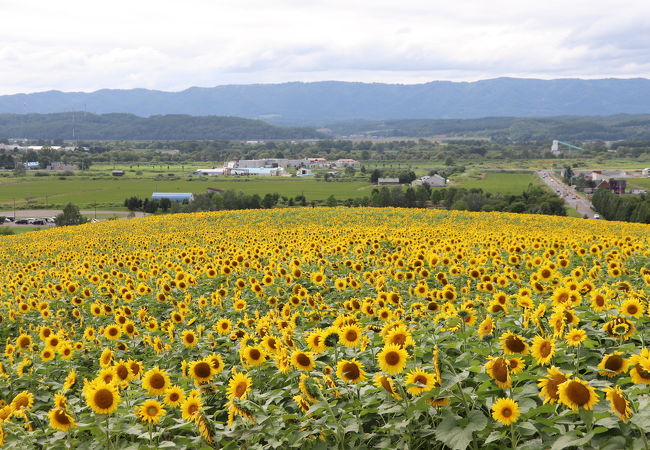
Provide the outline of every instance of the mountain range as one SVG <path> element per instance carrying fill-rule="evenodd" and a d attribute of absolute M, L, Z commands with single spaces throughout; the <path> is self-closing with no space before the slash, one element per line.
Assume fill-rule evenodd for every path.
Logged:
<path fill-rule="evenodd" d="M 0 113 L 53 113 L 82 111 L 99 114 L 114 113 L 127 113 L 145 117 L 170 114 L 182 114 L 196 116 L 234 116 L 252 119 L 261 119 L 274 124 L 321 126 L 334 122 L 357 119 L 372 120 L 468 118 L 497 117 L 541 117 L 571 115 L 610 115 L 623 113 L 634 114 L 650 113 L 650 80 L 642 78 L 628 79 L 556 79 L 552 80 L 509 78 L 497 78 L 472 82 L 437 81 L 412 85 L 329 81 L 325 82 L 240 85 L 226 85 L 207 88 L 194 87 L 178 92 L 170 92 L 142 89 L 119 90 L 105 89 L 89 93 L 52 91 L 0 96 Z"/>

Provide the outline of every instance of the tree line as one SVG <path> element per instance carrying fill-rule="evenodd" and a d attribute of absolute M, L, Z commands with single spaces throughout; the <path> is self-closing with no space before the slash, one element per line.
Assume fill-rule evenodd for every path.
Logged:
<path fill-rule="evenodd" d="M 621 221 L 645 223 L 650 223 L 650 198 L 647 194 L 635 195 L 617 195 L 606 189 L 598 189 L 592 197 L 592 203 L 595 209 L 604 219 Z"/>

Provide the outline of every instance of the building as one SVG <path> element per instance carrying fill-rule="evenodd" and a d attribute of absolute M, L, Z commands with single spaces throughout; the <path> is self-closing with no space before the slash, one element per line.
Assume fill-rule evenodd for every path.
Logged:
<path fill-rule="evenodd" d="M 336 167 L 359 167 L 360 165 L 361 164 L 357 161 L 353 159 L 347 158 L 341 158 L 343 159 L 338 159 L 335 163 Z"/>
<path fill-rule="evenodd" d="M 616 194 L 624 194 L 626 189 L 626 181 L 624 180 L 620 180 L 612 179 L 609 181 L 610 187 L 610 191 Z"/>
<path fill-rule="evenodd" d="M 38 169 L 40 164 L 38 161 L 27 161 L 29 162 L 24 162 L 23 164 L 26 169 Z"/>
<path fill-rule="evenodd" d="M 625 171 L 617 170 L 595 170 L 591 172 L 591 177 L 592 181 L 597 181 L 608 180 L 614 178 L 627 178 L 628 176 Z"/>
<path fill-rule="evenodd" d="M 124 176 L 125 172 L 122 170 L 114 170 L 111 172 L 112 176 Z"/>
<path fill-rule="evenodd" d="M 298 168 L 296 172 L 296 176 L 301 177 L 310 177 L 314 176 L 314 175 L 310 169 L 306 168 Z"/>
<path fill-rule="evenodd" d="M 262 167 L 260 168 L 226 168 L 224 171 L 224 175 L 241 176 L 280 176 L 284 174 L 284 169 L 280 167 L 272 168 L 266 168 Z"/>
<path fill-rule="evenodd" d="M 433 174 L 435 175 L 421 177 L 420 180 L 417 180 L 412 183 L 414 185 L 425 184 L 431 187 L 442 187 L 446 186 L 447 180 L 443 177 L 437 174 Z"/>
<path fill-rule="evenodd" d="M 377 183 L 377 185 L 400 185 L 399 178 L 378 178 Z"/>
<path fill-rule="evenodd" d="M 641 171 L 642 175 L 643 176 L 650 177 L 650 168 L 645 168 Z"/>
<path fill-rule="evenodd" d="M 192 201 L 194 197 L 192 193 L 173 193 L 157 192 L 152 193 L 152 199 L 160 200 L 164 198 L 168 198 L 169 200 L 179 202 L 188 201 Z"/>
<path fill-rule="evenodd" d="M 220 176 L 225 174 L 225 169 L 223 168 L 213 168 L 209 169 L 199 169 L 194 172 L 194 175 L 199 175 L 216 176 Z"/>

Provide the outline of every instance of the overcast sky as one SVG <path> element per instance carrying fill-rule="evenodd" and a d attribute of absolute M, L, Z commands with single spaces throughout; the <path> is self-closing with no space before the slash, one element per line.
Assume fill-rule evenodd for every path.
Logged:
<path fill-rule="evenodd" d="M 551 78 L 650 77 L 650 0 L 451 0 L 183 0 L 113 0 L 109 1 L 75 0 L 0 0 L 0 94 L 49 90 L 90 91 L 105 88 L 145 88 L 177 91 L 193 86 L 300 81 L 337 80 L 370 82 L 417 83 L 435 80 L 467 81 L 504 76 Z"/>

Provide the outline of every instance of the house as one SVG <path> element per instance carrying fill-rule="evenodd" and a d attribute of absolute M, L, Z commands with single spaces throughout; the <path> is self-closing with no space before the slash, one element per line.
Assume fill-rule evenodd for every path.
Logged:
<path fill-rule="evenodd" d="M 212 187 L 207 188 L 207 190 L 208 193 L 218 194 L 222 194 L 224 191 L 224 189 L 216 188 L 210 188 Z"/>
<path fill-rule="evenodd" d="M 310 167 L 314 168 L 317 167 L 328 167 L 330 166 L 330 162 L 329 162 L 324 158 L 307 158 Z"/>
<path fill-rule="evenodd" d="M 313 177 L 314 175 L 310 169 L 304 168 L 298 168 L 296 172 L 296 176 L 301 177 Z"/>
<path fill-rule="evenodd" d="M 631 193 L 635 195 L 647 194 L 647 190 L 645 189 L 633 189 Z"/>
<path fill-rule="evenodd" d="M 77 170 L 77 166 L 70 164 L 66 164 L 62 162 L 58 161 L 54 161 L 56 162 L 52 162 L 48 167 L 47 165 L 47 170 L 54 171 L 72 171 Z"/>
<path fill-rule="evenodd" d="M 173 193 L 157 192 L 152 193 L 152 199 L 160 200 L 164 198 L 168 198 L 169 200 L 179 202 L 188 201 L 192 201 L 194 197 L 192 193 Z"/>
<path fill-rule="evenodd" d="M 650 168 L 645 168 L 641 171 L 642 175 L 643 176 L 650 177 Z"/>
<path fill-rule="evenodd" d="M 431 187 L 442 187 L 446 186 L 447 181 L 448 180 L 443 177 L 437 174 L 433 174 L 435 175 L 428 176 L 424 176 L 420 178 L 420 184 L 425 184 L 430 186 Z"/>
<path fill-rule="evenodd" d="M 378 178 L 377 183 L 377 185 L 400 185 L 400 183 L 399 178 Z"/>
<path fill-rule="evenodd" d="M 610 187 L 610 191 L 616 194 L 624 194 L 626 189 L 626 182 L 625 180 L 621 180 L 611 179 L 609 182 Z"/>
<path fill-rule="evenodd" d="M 344 158 L 336 160 L 335 165 L 336 163 L 336 167 L 359 167 L 360 163 L 357 161 L 353 159 L 347 158 Z"/>
<path fill-rule="evenodd" d="M 122 170 L 114 170 L 111 172 L 112 176 L 124 176 L 125 172 Z"/>
<path fill-rule="evenodd" d="M 215 176 L 224 175 L 225 168 L 212 168 L 210 169 L 197 169 L 194 173 L 194 175 L 200 175 Z"/>
<path fill-rule="evenodd" d="M 617 170 L 595 170 L 591 172 L 591 177 L 592 181 L 596 181 L 607 180 L 614 178 L 627 178 L 628 176 L 625 171 Z"/>
<path fill-rule="evenodd" d="M 39 167 L 39 162 L 37 161 L 27 161 L 29 162 L 24 162 L 23 164 L 26 169 L 38 169 Z"/>

